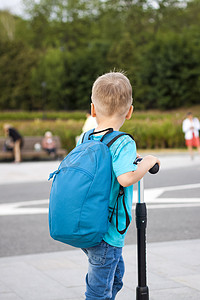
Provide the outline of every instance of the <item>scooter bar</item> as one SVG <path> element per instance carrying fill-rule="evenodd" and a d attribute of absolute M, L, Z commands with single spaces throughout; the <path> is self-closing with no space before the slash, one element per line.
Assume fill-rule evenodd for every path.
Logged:
<path fill-rule="evenodd" d="M 156 174 L 159 170 L 159 166 L 157 162 L 149 171 L 149 173 L 154 174 Z M 137 160 L 133 161 L 135 162 L 133 163 L 137 165 L 140 161 L 142 161 L 143 158 L 141 157 L 139 157 L 135 159 Z"/>
<path fill-rule="evenodd" d="M 144 186 L 143 177 L 138 183 L 138 202 L 136 205 L 136 217 L 137 239 L 137 245 L 138 267 L 138 285 L 136 289 L 136 300 L 149 300 L 149 290 L 147 285 L 146 274 L 146 236 L 147 218 L 147 214 L 146 205 L 144 201 Z M 159 166 L 157 162 L 149 171 L 152 174 L 156 174 L 159 170 Z M 142 159 L 141 157 L 140 157 L 135 160 L 134 164 L 135 164 L 139 163 Z"/>

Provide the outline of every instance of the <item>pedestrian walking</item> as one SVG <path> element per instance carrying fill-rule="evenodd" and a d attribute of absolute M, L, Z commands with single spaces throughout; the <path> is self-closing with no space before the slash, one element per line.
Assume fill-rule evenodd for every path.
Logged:
<path fill-rule="evenodd" d="M 14 162 L 18 163 L 21 162 L 21 149 L 23 145 L 23 139 L 21 135 L 12 125 L 8 124 L 4 124 L 3 128 L 5 133 L 6 138 L 7 138 L 5 142 L 5 150 L 8 151 L 13 151 L 14 155 Z"/>
<path fill-rule="evenodd" d="M 200 155 L 200 142 L 199 137 L 200 123 L 198 119 L 198 118 L 192 116 L 194 115 L 190 112 L 187 113 L 187 118 L 183 121 L 182 128 L 182 129 L 185 134 L 185 143 L 188 149 L 191 159 L 195 158 L 194 157 L 193 151 L 193 147 L 195 147 L 199 150 L 198 151 Z"/>

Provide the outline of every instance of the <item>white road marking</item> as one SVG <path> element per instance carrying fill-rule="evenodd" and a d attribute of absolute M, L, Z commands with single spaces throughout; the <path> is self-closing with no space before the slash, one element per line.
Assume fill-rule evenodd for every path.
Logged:
<path fill-rule="evenodd" d="M 144 194 L 145 203 L 147 203 L 147 208 L 150 209 L 179 208 L 200 207 L 200 198 L 159 198 L 164 192 L 169 191 L 174 191 L 200 188 L 200 184 L 189 184 L 187 185 L 183 185 L 158 188 L 150 189 L 145 189 Z M 0 216 L 18 215 L 41 214 L 48 214 L 48 207 L 49 199 L 43 199 L 43 200 L 21 201 L 23 202 L 6 203 L 0 204 Z M 137 191 L 134 191 L 133 194 L 134 198 L 133 199 L 133 210 L 137 201 Z M 37 207 L 41 205 L 45 205 L 47 207 Z"/>
<path fill-rule="evenodd" d="M 199 183 L 197 184 L 180 185 L 176 186 L 164 187 L 159 188 L 147 189 L 144 190 L 144 199 L 146 203 L 150 203 L 154 202 L 159 203 L 165 202 L 166 203 L 171 203 L 178 202 L 182 203 L 199 202 L 200 204 L 200 196 L 199 194 L 199 198 L 165 198 L 160 196 L 165 192 L 172 191 L 184 190 L 191 189 L 195 189 L 200 188 L 200 184 Z M 137 201 L 137 191 L 134 190 L 133 194 L 134 200 L 134 202 Z"/>
<path fill-rule="evenodd" d="M 29 207 L 31 206 L 44 205 L 48 205 L 49 201 L 50 200 L 47 199 L 43 200 L 39 200 L 27 201 L 3 204 L 0 204 L 0 216 L 11 215 L 18 215 L 37 214 L 47 214 L 48 212 L 48 207 Z"/>

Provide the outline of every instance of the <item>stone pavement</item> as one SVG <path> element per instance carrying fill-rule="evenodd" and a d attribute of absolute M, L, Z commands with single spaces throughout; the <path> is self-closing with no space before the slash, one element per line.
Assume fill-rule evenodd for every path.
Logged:
<path fill-rule="evenodd" d="M 87 269 L 87 259 L 80 249 L 70 251 L 58 252 L 12 257 L 0 258 L 0 300 L 79 300 L 84 299 L 84 280 Z M 200 240 L 189 240 L 187 241 L 153 243 L 147 245 L 148 283 L 150 294 L 150 300 L 200 300 L 200 262 L 199 258 L 200 250 Z M 131 300 L 135 299 L 135 289 L 137 284 L 136 271 L 136 246 L 129 245 L 124 247 L 124 256 L 126 267 L 126 271 L 124 279 L 124 286 L 122 290 L 115 299 L 119 300 Z"/>
<path fill-rule="evenodd" d="M 68 251 L 10 257 L 4 257 L 0 258 L 0 300 L 77 300 L 84 299 L 84 280 L 87 269 L 87 260 L 84 254 L 81 250 Z M 147 243 L 147 256 L 148 284 L 150 292 L 150 300 L 200 300 L 200 239 L 196 240 L 190 240 L 155 243 Z M 28 162 L 19 164 L 4 163 L 0 164 L 0 184 L 8 184 L 22 182 L 42 181 L 47 179 L 49 173 L 57 168 L 59 162 Z M 137 280 L 136 269 L 137 271 L 136 249 L 136 245 L 128 245 L 124 247 L 124 256 L 126 267 L 126 271 L 124 279 L 124 286 L 122 290 L 115 299 L 119 300 L 131 300 L 135 299 L 135 291 L 137 284 Z M 168 168 L 173 168 L 174 164 L 180 167 L 187 165 L 192 165 L 200 162 L 199 157 L 195 157 L 195 161 L 191 161 L 186 154 L 176 155 L 159 155 L 161 159 L 163 169 Z"/>

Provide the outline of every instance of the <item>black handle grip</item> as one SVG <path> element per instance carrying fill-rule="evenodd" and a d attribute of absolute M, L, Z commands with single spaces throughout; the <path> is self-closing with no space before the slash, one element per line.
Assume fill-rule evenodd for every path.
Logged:
<path fill-rule="evenodd" d="M 154 174 L 156 174 L 159 170 L 159 165 L 157 162 L 149 171 L 149 173 Z"/>
<path fill-rule="evenodd" d="M 159 165 L 157 162 L 149 171 L 150 174 L 156 174 L 159 170 Z M 135 159 L 134 164 L 136 164 L 136 165 L 140 162 L 142 161 L 140 160 L 144 159 L 142 157 L 138 157 L 137 159 L 136 157 L 136 161 Z"/>

